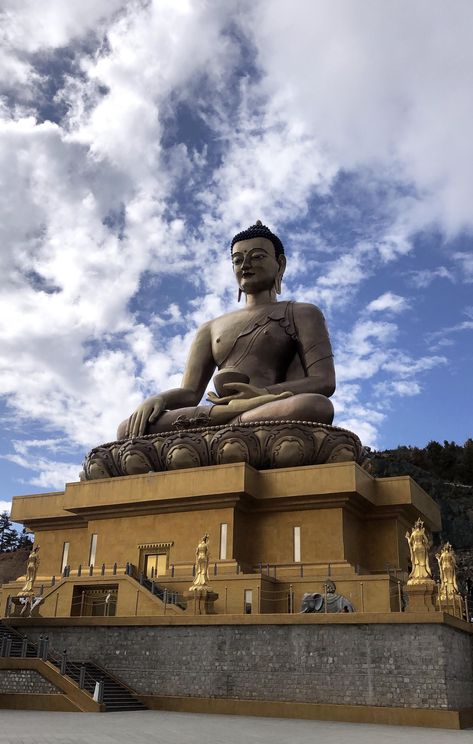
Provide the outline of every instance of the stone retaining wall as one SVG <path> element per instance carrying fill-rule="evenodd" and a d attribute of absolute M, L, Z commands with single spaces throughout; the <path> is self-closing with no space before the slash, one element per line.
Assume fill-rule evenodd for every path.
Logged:
<path fill-rule="evenodd" d="M 399 625 L 381 624 L 293 625 L 107 626 L 24 628 L 33 641 L 46 631 L 55 650 L 67 649 L 71 660 L 94 660 L 140 693 L 148 695 L 235 698 L 246 700 L 282 701 L 455 710 L 473 708 L 472 635 L 447 625 L 412 623 Z"/>
<path fill-rule="evenodd" d="M 0 669 L 0 692 L 4 694 L 9 693 L 49 694 L 55 694 L 60 692 L 54 685 L 44 678 L 35 670 L 22 670 Z"/>

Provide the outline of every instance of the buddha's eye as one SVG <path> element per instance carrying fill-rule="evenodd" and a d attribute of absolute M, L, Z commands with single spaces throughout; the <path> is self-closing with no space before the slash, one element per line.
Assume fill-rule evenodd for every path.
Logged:
<path fill-rule="evenodd" d="M 232 258 L 232 261 L 234 266 L 239 265 L 241 264 L 243 259 L 239 256 L 235 256 L 237 257 Z"/>

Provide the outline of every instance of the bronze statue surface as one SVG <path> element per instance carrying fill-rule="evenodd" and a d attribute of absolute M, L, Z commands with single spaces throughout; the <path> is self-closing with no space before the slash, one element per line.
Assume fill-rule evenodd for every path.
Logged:
<path fill-rule="evenodd" d="M 81 478 L 88 479 L 245 461 L 257 468 L 308 465 L 347 460 L 365 464 L 367 454 L 355 434 L 332 426 L 333 406 L 329 399 L 335 389 L 335 375 L 331 345 L 323 314 L 317 307 L 311 304 L 277 300 L 286 264 L 283 245 L 278 237 L 259 222 L 235 236 L 231 245 L 233 270 L 238 286 L 238 297 L 245 296 L 245 307 L 208 321 L 198 329 L 191 347 L 180 387 L 162 392 L 148 398 L 118 427 L 118 441 L 94 448 L 86 458 Z M 208 405 L 200 402 L 212 377 L 216 392 L 208 393 Z"/>
<path fill-rule="evenodd" d="M 192 421 L 186 419 L 177 422 L 173 430 L 103 444 L 91 450 L 83 463 L 82 479 L 89 480 L 121 476 L 239 462 L 245 462 L 257 469 L 268 469 L 321 464 L 346 461 L 355 461 L 363 467 L 369 467 L 369 458 L 358 437 L 350 431 L 333 426 L 304 421 L 268 421 L 212 426 L 203 419 Z"/>
<path fill-rule="evenodd" d="M 335 376 L 331 346 L 323 315 L 318 308 L 310 304 L 276 300 L 286 265 L 283 244 L 268 228 L 258 223 L 236 236 L 232 242 L 232 263 L 239 290 L 245 297 L 245 307 L 209 321 L 198 329 L 190 351 L 180 388 L 171 389 L 150 397 L 119 427 L 118 438 L 135 437 L 170 430 L 177 419 L 207 417 L 210 424 L 244 423 L 253 421 L 304 420 L 332 424 L 334 408 L 329 400 L 335 389 Z M 210 406 L 199 404 L 216 367 L 219 371 L 214 380 L 217 393 L 209 395 Z"/>
<path fill-rule="evenodd" d="M 333 613 L 350 613 L 355 611 L 353 604 L 348 598 L 336 592 L 336 585 L 331 579 L 327 579 L 323 585 L 323 593 L 304 593 L 302 599 L 300 613 L 320 613 L 324 612 Z"/>

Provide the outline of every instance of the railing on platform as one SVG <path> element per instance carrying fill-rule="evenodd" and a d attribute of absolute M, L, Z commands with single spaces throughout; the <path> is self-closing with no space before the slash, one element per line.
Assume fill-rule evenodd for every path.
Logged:
<path fill-rule="evenodd" d="M 247 613 L 275 612 L 279 614 L 294 614 L 300 611 L 297 606 L 302 600 L 302 595 L 295 591 L 300 579 L 309 582 L 313 580 L 319 584 L 322 576 L 333 577 L 336 564 L 305 564 L 301 562 L 296 564 L 282 564 L 260 563 L 244 574 L 239 563 L 234 563 L 235 574 L 241 577 L 259 576 L 286 582 L 291 581 L 288 589 L 268 588 L 268 584 L 252 588 L 257 597 L 247 609 L 247 603 L 242 600 L 240 612 Z M 66 579 L 86 577 L 88 585 L 90 578 L 107 578 L 123 575 L 128 576 L 163 602 L 165 615 L 169 606 L 185 608 L 188 601 L 181 592 L 158 583 L 170 579 L 191 579 L 195 574 L 195 563 L 191 575 L 176 575 L 176 566 L 172 563 L 166 576 L 158 577 L 153 568 L 149 578 L 131 562 L 121 566 L 116 562 L 108 566 L 104 563 L 96 567 L 92 564 L 88 566 L 79 565 L 74 569 L 69 565 L 64 566 L 61 577 L 52 576 L 48 585 L 45 581 L 38 587 L 40 597 L 50 588 L 57 589 L 53 616 L 57 616 L 61 580 Z M 390 578 L 390 606 L 392 612 L 404 612 L 407 608 L 407 598 L 404 589 L 406 573 L 397 567 L 386 565 L 385 572 Z M 447 613 L 471 622 L 473 610 L 467 596 L 451 595 L 446 599 L 437 598 L 437 611 Z M 347 597 L 354 606 L 354 612 L 365 612 L 367 582 L 360 578 L 355 583 Z M 79 597 L 74 597 L 71 606 L 71 616 L 91 616 L 86 589 Z M 95 598 L 93 604 L 93 616 L 105 616 L 114 615 L 114 601 Z M 235 602 L 229 608 L 229 586 L 224 586 L 223 609 L 219 609 L 219 614 L 235 614 Z M 225 565 L 225 574 L 219 574 L 219 564 L 214 561 L 209 572 L 214 576 L 229 576 L 229 566 Z M 140 599 L 138 589 L 133 613 L 138 616 Z M 355 575 L 370 573 L 359 566 L 355 566 Z M 289 566 L 292 570 L 290 576 L 286 573 Z"/>
<path fill-rule="evenodd" d="M 41 634 L 37 643 L 32 641 L 7 624 L 0 622 L 0 631 L 1 635 L 0 658 L 37 658 L 50 663 L 58 670 L 61 675 L 68 677 L 87 693 L 91 695 L 98 681 L 87 672 L 85 664 L 69 661 L 66 648 L 59 654 L 50 647 L 48 636 Z M 103 702 L 103 693 L 102 698 L 98 700 L 99 703 Z"/>

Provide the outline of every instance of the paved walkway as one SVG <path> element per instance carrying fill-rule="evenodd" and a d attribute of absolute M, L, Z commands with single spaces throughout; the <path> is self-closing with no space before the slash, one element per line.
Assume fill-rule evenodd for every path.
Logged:
<path fill-rule="evenodd" d="M 0 744 L 195 744 L 200 741 L 209 744 L 377 744 L 402 744 L 406 742 L 418 744 L 473 744 L 473 731 L 456 731 L 390 726 L 309 721 L 251 717 L 158 712 L 152 711 L 102 714 L 62 713 L 0 710 Z"/>

